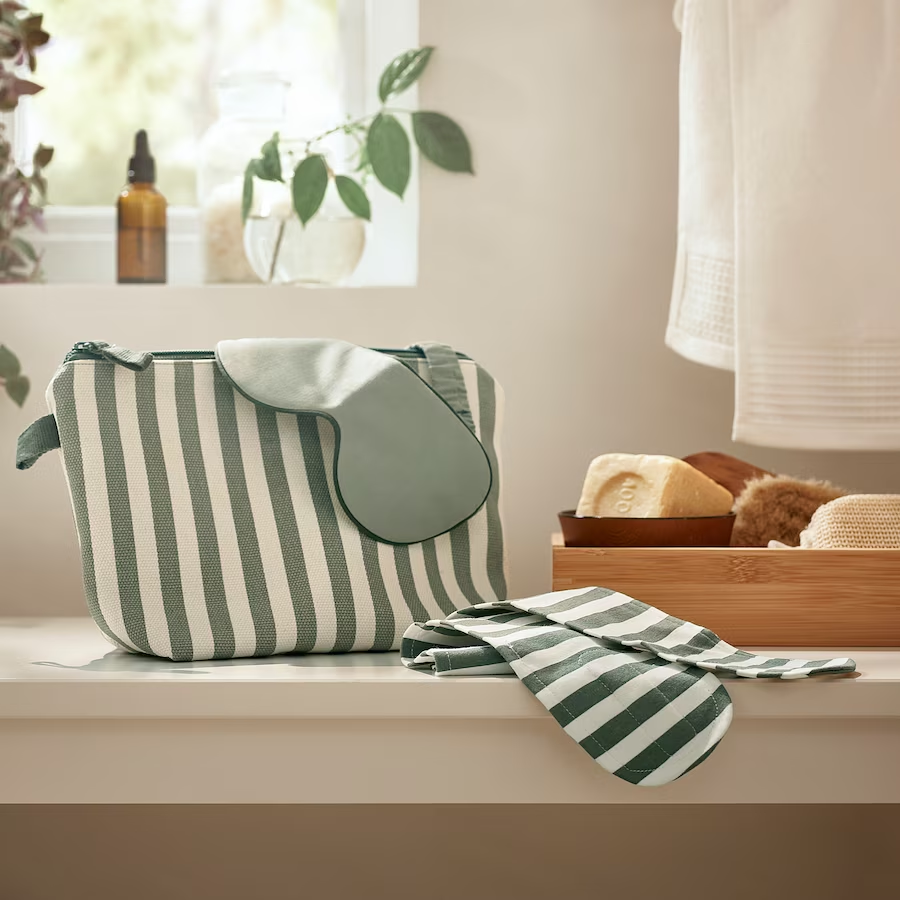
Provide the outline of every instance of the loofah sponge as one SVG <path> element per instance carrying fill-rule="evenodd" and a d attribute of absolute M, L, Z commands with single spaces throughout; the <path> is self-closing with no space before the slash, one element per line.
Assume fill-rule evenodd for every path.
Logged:
<path fill-rule="evenodd" d="M 852 495 L 839 498 L 820 507 L 813 516 L 807 528 L 800 536 L 800 547 L 812 549 L 900 549 L 900 495 Z"/>
<path fill-rule="evenodd" d="M 848 492 L 825 481 L 801 480 L 788 477 L 767 475 L 748 482 L 735 504 L 736 517 L 732 540 L 732 546 L 766 546 L 770 540 L 779 541 L 794 548 L 799 545 L 801 532 L 807 528 L 814 513 L 822 505 L 843 496 Z"/>

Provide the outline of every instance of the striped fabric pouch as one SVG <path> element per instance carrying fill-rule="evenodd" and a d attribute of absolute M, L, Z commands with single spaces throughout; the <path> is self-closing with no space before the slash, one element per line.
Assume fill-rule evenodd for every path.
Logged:
<path fill-rule="evenodd" d="M 464 607 L 506 599 L 505 561 L 500 514 L 499 438 L 503 395 L 489 374 L 473 361 L 443 345 L 425 344 L 403 350 L 375 351 L 333 339 L 222 341 L 214 351 L 135 352 L 101 342 L 76 344 L 54 377 L 46 393 L 51 412 L 20 436 L 16 466 L 26 470 L 46 451 L 60 447 L 81 546 L 86 597 L 90 613 L 109 640 L 122 649 L 181 661 L 295 653 L 396 649 L 412 621 L 444 616 Z"/>
<path fill-rule="evenodd" d="M 713 751 L 729 727 L 732 716 L 731 698 L 719 677 L 796 679 L 823 674 L 841 674 L 856 671 L 850 658 L 811 660 L 764 657 L 734 648 L 707 629 L 676 618 L 621 593 L 596 587 L 551 593 L 527 599 L 483 604 L 422 624 L 412 624 L 403 638 L 401 653 L 405 666 L 430 670 L 440 676 L 515 674 L 550 712 L 567 733 L 602 767 L 630 783 L 646 786 L 668 784 L 699 764 Z"/>

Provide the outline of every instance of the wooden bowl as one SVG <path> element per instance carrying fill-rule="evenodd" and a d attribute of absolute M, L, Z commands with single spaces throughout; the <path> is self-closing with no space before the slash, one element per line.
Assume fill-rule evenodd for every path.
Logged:
<path fill-rule="evenodd" d="M 735 518 L 734 512 L 720 516 L 660 518 L 578 517 L 573 509 L 558 513 L 565 545 L 572 547 L 729 547 Z"/>

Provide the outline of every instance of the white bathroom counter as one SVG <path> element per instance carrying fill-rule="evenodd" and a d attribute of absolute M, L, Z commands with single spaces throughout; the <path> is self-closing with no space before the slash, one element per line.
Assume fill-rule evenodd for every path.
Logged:
<path fill-rule="evenodd" d="M 711 758 L 680 781 L 662 788 L 635 788 L 602 771 L 556 724 L 541 704 L 513 677 L 441 678 L 402 667 L 396 654 L 356 654 L 188 663 L 143 658 L 113 650 L 89 619 L 0 619 L 0 766 L 1 802 L 810 802 L 900 802 L 900 650 L 765 650 L 769 654 L 818 658 L 848 654 L 857 660 L 859 675 L 792 682 L 737 680 L 726 683 L 736 708 L 733 726 Z"/>

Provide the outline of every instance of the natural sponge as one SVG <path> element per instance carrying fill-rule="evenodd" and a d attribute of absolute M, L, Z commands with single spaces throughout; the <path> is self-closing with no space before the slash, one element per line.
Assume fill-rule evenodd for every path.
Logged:
<path fill-rule="evenodd" d="M 791 546 L 798 546 L 800 542 L 800 533 L 808 526 L 813 515 L 820 506 L 847 494 L 849 492 L 826 481 L 802 480 L 779 475 L 762 477 L 748 482 L 735 504 L 736 519 L 732 539 L 732 546 L 766 546 L 771 539 Z"/>

